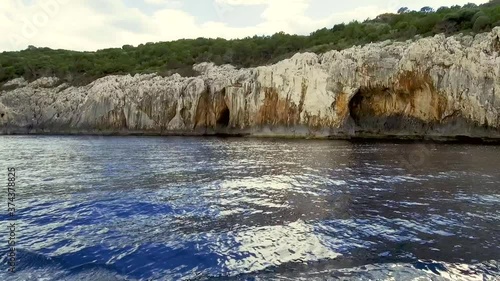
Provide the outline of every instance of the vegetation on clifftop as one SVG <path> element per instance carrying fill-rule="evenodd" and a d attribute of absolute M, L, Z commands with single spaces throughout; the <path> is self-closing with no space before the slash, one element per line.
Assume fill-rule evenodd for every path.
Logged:
<path fill-rule="evenodd" d="M 412 11 L 404 7 L 393 14 L 382 14 L 375 18 L 361 22 L 356 21 L 318 30 L 308 36 L 290 35 L 282 32 L 269 36 L 257 36 L 234 40 L 200 38 L 196 39 L 184 39 L 170 42 L 148 43 L 134 47 L 127 44 L 121 48 L 106 49 L 93 52 L 82 52 L 33 47 L 17 52 L 0 52 L 0 84 L 17 77 L 23 77 L 30 80 L 45 76 L 56 76 L 73 84 L 81 84 L 109 74 L 128 74 L 157 72 L 163 75 L 169 75 L 176 72 L 182 75 L 190 75 L 192 64 L 209 61 L 219 64 L 229 63 L 239 67 L 250 67 L 274 62 L 289 57 L 299 51 L 323 52 L 348 48 L 354 45 L 359 45 L 386 40 L 408 40 L 418 35 L 426 37 L 441 33 L 449 35 L 460 33 L 477 33 L 487 31 L 496 26 L 500 26 L 500 0 L 492 0 L 484 5 L 467 4 L 463 6 L 441 7 L 435 11 L 429 7 L 424 7 L 418 11 Z"/>

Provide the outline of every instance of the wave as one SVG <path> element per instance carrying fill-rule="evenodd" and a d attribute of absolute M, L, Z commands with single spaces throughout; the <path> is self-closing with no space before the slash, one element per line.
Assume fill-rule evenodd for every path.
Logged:
<path fill-rule="evenodd" d="M 84 281 L 105 280 L 113 281 L 156 280 L 291 280 L 408 280 L 430 280 L 439 281 L 443 280 L 486 281 L 500 280 L 500 262 L 495 260 L 472 264 L 458 263 L 450 263 L 431 260 L 421 260 L 410 263 L 391 263 L 371 264 L 349 267 L 350 259 L 344 258 L 311 262 L 288 262 L 281 265 L 243 274 L 232 274 L 228 272 L 201 272 L 192 271 L 188 274 L 179 275 L 171 271 L 162 271 L 158 269 L 155 273 L 142 273 L 151 277 L 137 279 L 132 276 L 123 275 L 111 265 L 104 265 L 89 263 L 73 267 L 65 267 L 64 262 L 57 258 L 52 258 L 36 253 L 20 249 L 18 258 L 23 260 L 23 265 L 16 273 L 0 272 L 0 280 L 24 281 L 37 280 L 51 281 L 60 280 L 80 280 Z M 6 265 L 5 254 L 0 264 Z"/>

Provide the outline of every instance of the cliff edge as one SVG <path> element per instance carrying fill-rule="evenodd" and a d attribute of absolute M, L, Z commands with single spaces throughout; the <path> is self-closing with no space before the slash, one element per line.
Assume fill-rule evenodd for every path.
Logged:
<path fill-rule="evenodd" d="M 495 28 L 491 32 L 470 36 L 459 35 L 451 37 L 440 35 L 415 41 L 399 42 L 384 42 L 321 54 L 301 53 L 273 65 L 239 70 L 229 65 L 217 66 L 210 63 L 195 64 L 194 69 L 201 74 L 196 77 L 182 77 L 178 74 L 168 77 L 162 77 L 155 74 L 107 76 L 80 88 L 62 83 L 57 78 L 45 77 L 29 83 L 21 78 L 9 81 L 0 88 L 0 134 L 136 134 L 159 135 L 209 135 L 218 134 L 237 135 L 346 138 L 365 137 L 426 138 L 432 139 L 468 137 L 486 139 L 500 139 L 500 28 Z"/>

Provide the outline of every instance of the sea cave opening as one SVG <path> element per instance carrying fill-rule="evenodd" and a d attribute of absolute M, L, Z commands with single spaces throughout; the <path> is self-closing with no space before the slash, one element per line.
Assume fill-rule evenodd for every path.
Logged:
<path fill-rule="evenodd" d="M 373 129 L 382 129 L 389 116 L 393 113 L 399 111 L 394 107 L 400 102 L 401 98 L 399 95 L 393 93 L 390 88 L 382 87 L 360 87 L 351 99 L 348 106 L 350 116 L 354 122 L 358 127 L 369 127 Z"/>
<path fill-rule="evenodd" d="M 230 112 L 229 108 L 225 107 L 219 115 L 219 116 L 217 120 L 217 126 L 220 128 L 225 128 L 229 127 L 230 117 Z"/>
<path fill-rule="evenodd" d="M 400 92 L 396 92 L 389 88 L 385 87 L 361 87 L 355 94 L 349 102 L 349 110 L 350 116 L 354 123 L 358 131 L 367 133 L 384 134 L 392 134 L 407 129 L 408 121 L 403 114 L 405 107 L 411 102 L 407 94 Z"/>
<path fill-rule="evenodd" d="M 361 87 L 355 94 L 349 102 L 349 113 L 351 118 L 355 125 L 357 132 L 364 133 L 386 135 L 396 135 L 400 134 L 411 135 L 416 135 L 423 134 L 433 124 L 427 123 L 418 116 L 413 116 L 408 113 L 414 112 L 431 115 L 430 109 L 426 109 L 421 106 L 417 112 L 415 109 L 415 104 L 423 104 L 417 98 L 414 93 L 406 91 L 400 91 L 387 87 Z M 420 93 L 421 99 L 425 100 L 427 98 L 426 93 Z"/>
<path fill-rule="evenodd" d="M 361 87 L 351 99 L 349 102 L 349 112 L 350 116 L 357 126 L 358 125 L 359 125 L 362 113 L 364 97 L 364 91 Z"/>

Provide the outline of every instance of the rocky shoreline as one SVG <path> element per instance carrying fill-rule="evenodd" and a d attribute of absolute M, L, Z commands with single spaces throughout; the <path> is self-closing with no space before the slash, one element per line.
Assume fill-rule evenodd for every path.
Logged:
<path fill-rule="evenodd" d="M 155 74 L 108 76 L 81 87 L 72 86 L 49 76 L 29 83 L 21 78 L 10 81 L 0 87 L 0 134 L 143 135 L 209 135 L 271 137 L 356 139 L 448 140 L 497 142 L 500 138 L 500 28 L 495 28 L 491 32 L 470 36 L 458 35 L 449 38 L 442 35 L 405 42 L 383 42 L 322 54 L 302 53 L 273 65 L 240 70 L 230 65 L 216 66 L 210 63 L 204 63 L 193 66 L 200 76 L 194 77 L 182 77 L 177 74 L 164 78 Z"/>

